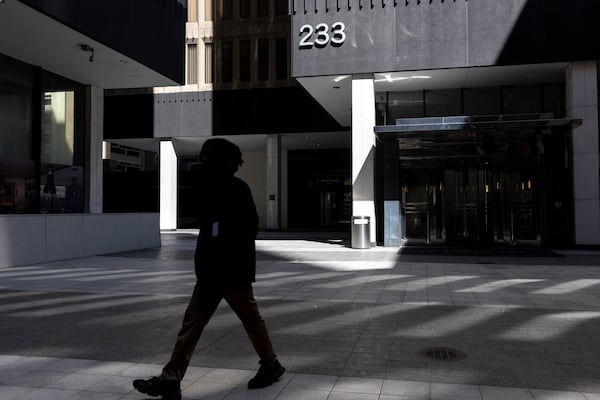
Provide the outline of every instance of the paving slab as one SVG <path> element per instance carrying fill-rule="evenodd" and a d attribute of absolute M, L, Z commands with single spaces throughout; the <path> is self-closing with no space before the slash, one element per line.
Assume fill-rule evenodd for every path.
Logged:
<path fill-rule="evenodd" d="M 350 249 L 346 236 L 333 233 L 262 233 L 257 241 L 257 279 L 255 293 L 280 358 L 287 369 L 283 379 L 266 390 L 247 390 L 246 382 L 258 367 L 256 357 L 240 323 L 225 304 L 221 305 L 202 336 L 184 383 L 184 398 L 245 399 L 442 399 L 515 400 L 561 399 L 598 400 L 600 396 L 600 347 L 596 338 L 600 328 L 600 252 L 588 251 L 445 249 L 400 251 L 388 248 Z M 131 379 L 157 374 L 169 355 L 195 280 L 193 270 L 195 231 L 163 233 L 161 248 L 0 269 L 0 399 L 145 399 L 131 388 Z M 442 361 L 425 358 L 423 348 L 446 347 L 465 353 L 462 359 Z"/>

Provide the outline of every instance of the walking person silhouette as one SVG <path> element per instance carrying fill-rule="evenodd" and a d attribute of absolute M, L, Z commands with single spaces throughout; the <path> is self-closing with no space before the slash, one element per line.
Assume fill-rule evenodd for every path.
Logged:
<path fill-rule="evenodd" d="M 255 240 L 258 230 L 258 217 L 250 189 L 246 183 L 233 175 L 243 163 L 241 151 L 236 144 L 221 138 L 213 138 L 205 142 L 199 155 L 200 165 L 196 175 L 195 199 L 198 212 L 199 232 L 195 255 L 195 272 L 197 281 L 185 313 L 170 360 L 163 368 L 160 376 L 134 380 L 133 385 L 139 392 L 152 396 L 160 396 L 164 399 L 181 400 L 181 383 L 203 330 L 213 315 L 222 299 L 226 301 L 241 321 L 260 360 L 258 373 L 247 383 L 250 389 L 267 387 L 280 378 L 286 370 L 279 362 L 273 349 L 266 325 L 259 311 L 253 292 L 252 284 L 255 280 L 256 261 Z"/>

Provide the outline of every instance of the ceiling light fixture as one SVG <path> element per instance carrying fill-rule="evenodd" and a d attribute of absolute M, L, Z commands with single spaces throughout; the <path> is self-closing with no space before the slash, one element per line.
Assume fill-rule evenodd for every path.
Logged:
<path fill-rule="evenodd" d="M 380 82 L 387 82 L 392 83 L 392 82 L 409 80 L 418 79 L 430 79 L 433 77 L 429 75 L 413 75 L 397 76 L 393 76 L 394 73 L 379 73 L 375 75 L 377 75 L 383 77 L 381 78 L 373 80 L 377 83 Z"/>
<path fill-rule="evenodd" d="M 349 77 L 351 76 L 349 75 L 343 75 L 341 76 L 336 76 L 338 77 L 334 78 L 334 82 L 337 83 L 343 80 L 348 78 Z"/>

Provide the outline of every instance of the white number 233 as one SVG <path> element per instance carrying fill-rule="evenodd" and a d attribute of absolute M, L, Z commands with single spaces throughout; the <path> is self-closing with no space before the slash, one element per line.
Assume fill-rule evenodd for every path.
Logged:
<path fill-rule="evenodd" d="M 332 24 L 331 28 L 325 23 L 320 23 L 314 27 L 308 24 L 303 25 L 300 29 L 300 34 L 301 38 L 299 44 L 299 48 L 304 49 L 312 48 L 313 47 L 322 48 L 330 44 L 335 47 L 338 47 L 342 45 L 346 39 L 345 26 L 344 22 L 336 22 Z"/>

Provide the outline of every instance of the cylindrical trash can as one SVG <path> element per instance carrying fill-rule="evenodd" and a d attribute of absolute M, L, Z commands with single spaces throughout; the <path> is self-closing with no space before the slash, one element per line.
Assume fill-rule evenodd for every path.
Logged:
<path fill-rule="evenodd" d="M 351 242 L 352 248 L 361 249 L 368 249 L 371 247 L 370 236 L 370 216 L 352 216 L 352 225 Z"/>

